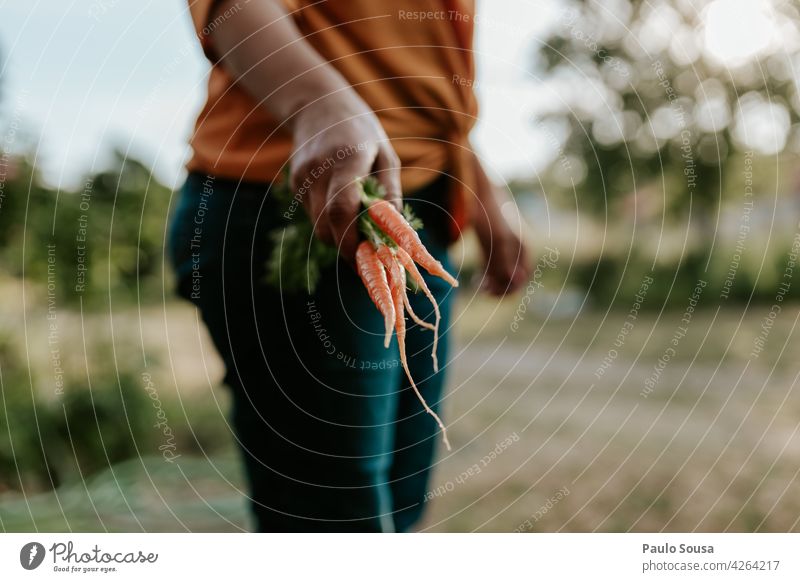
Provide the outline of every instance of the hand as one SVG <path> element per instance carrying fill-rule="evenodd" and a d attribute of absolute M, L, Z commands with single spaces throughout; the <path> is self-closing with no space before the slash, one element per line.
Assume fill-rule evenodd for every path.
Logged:
<path fill-rule="evenodd" d="M 501 216 L 502 223 L 486 224 L 487 229 L 482 232 L 478 229 L 479 239 L 486 262 L 486 269 L 482 282 L 482 287 L 495 297 L 515 292 L 524 286 L 530 277 L 531 271 L 528 259 L 528 253 L 524 243 L 513 231 Z"/>
<path fill-rule="evenodd" d="M 360 187 L 356 181 L 373 173 L 386 189 L 386 198 L 400 208 L 402 195 L 400 183 L 400 162 L 376 116 L 353 91 L 347 91 L 342 95 L 330 95 L 304 107 L 296 116 L 292 124 L 294 143 L 290 178 L 293 189 L 303 195 L 303 202 L 314 227 L 316 236 L 324 242 L 337 247 L 344 259 L 353 260 L 358 242 L 357 218 L 361 209 Z"/>
<path fill-rule="evenodd" d="M 504 192 L 494 187 L 485 173 L 476 155 L 474 165 L 476 176 L 476 188 L 477 202 L 473 219 L 476 233 L 486 261 L 486 269 L 481 286 L 494 296 L 502 296 L 516 291 L 525 285 L 531 274 L 531 269 L 525 244 L 521 237 L 522 222 L 519 218 L 517 233 L 502 214 L 501 203 L 508 198 Z"/>
<path fill-rule="evenodd" d="M 316 52 L 288 15 L 281 2 L 273 0 L 250 0 L 240 5 L 232 0 L 215 1 L 215 7 L 209 15 L 210 22 L 218 23 L 208 36 L 222 64 L 241 86 L 276 119 L 292 130 L 294 140 L 291 185 L 301 196 L 319 238 L 337 247 L 345 259 L 353 259 L 357 244 L 356 218 L 360 209 L 359 191 L 354 181 L 372 173 L 387 189 L 387 199 L 400 205 L 399 161 L 374 113 L 336 69 Z"/>

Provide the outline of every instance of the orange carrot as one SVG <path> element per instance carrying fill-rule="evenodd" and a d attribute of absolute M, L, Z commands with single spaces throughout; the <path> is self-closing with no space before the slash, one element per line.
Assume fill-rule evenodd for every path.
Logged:
<path fill-rule="evenodd" d="M 385 245 L 379 245 L 377 254 L 387 271 L 389 284 L 394 305 L 396 321 L 395 326 L 401 363 L 412 388 L 428 414 L 432 415 L 442 432 L 443 440 L 448 451 L 451 450 L 445 426 L 438 415 L 430 408 L 413 380 L 408 365 L 405 347 L 405 339 L 406 331 L 404 311 L 404 299 L 406 295 L 404 270 L 395 259 L 390 249 Z"/>
<path fill-rule="evenodd" d="M 385 329 L 384 347 L 388 348 L 391 340 L 392 331 L 395 325 L 396 315 L 395 307 L 384 267 L 377 255 L 375 248 L 369 241 L 362 241 L 357 249 L 356 256 L 357 270 L 373 302 L 384 317 Z"/>
<path fill-rule="evenodd" d="M 432 331 L 436 332 L 436 326 L 426 321 L 416 314 L 408 300 L 408 293 L 403 294 L 403 303 L 409 316 L 413 319 L 416 324 Z M 378 256 L 385 267 L 388 263 L 389 258 L 394 260 L 392 255 L 387 246 L 380 241 L 380 239 L 375 239 L 375 243 L 378 248 Z M 398 250 L 403 252 L 413 267 L 414 263 L 405 251 L 398 246 Z M 433 358 L 437 373 L 440 369 L 436 365 L 436 355 L 434 354 Z M 435 304 L 438 311 L 438 305 Z M 413 268 L 416 272 L 416 267 Z"/>
<path fill-rule="evenodd" d="M 369 203 L 368 210 L 369 215 L 383 232 L 390 236 L 398 245 L 408 252 L 411 257 L 431 274 L 442 278 L 454 287 L 458 286 L 457 280 L 448 273 L 443 267 L 427 250 L 421 241 L 418 234 L 408 223 L 395 206 L 384 200 L 374 200 Z"/>
<path fill-rule="evenodd" d="M 421 274 L 414 263 L 413 260 L 403 248 L 396 249 L 396 255 L 399 261 L 412 278 L 430 301 L 433 307 L 435 315 L 435 324 L 433 325 L 434 337 L 432 352 L 434 371 L 439 371 L 437 354 L 438 340 L 438 334 L 441 317 L 439 306 Z"/>

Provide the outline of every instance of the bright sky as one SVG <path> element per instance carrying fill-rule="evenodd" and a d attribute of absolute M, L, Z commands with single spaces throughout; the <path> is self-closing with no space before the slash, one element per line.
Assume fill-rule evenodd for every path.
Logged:
<path fill-rule="evenodd" d="M 74 186 L 86 170 L 104 166 L 113 144 L 150 164 L 166 184 L 180 183 L 188 150 L 185 141 L 204 97 L 207 66 L 194 37 L 183 0 L 153 0 L 138 2 L 118 0 L 65 0 L 58 2 L 0 0 L 0 55 L 4 61 L 0 79 L 2 126 L 17 120 L 32 133 L 37 146 L 37 161 L 49 182 Z M 530 67 L 536 43 L 560 16 L 560 0 L 479 0 L 476 48 L 481 119 L 472 137 L 492 172 L 506 177 L 530 175 L 556 156 L 552 139 L 534 129 L 534 114 L 547 98 Z M 775 38 L 765 0 L 715 0 L 706 8 L 705 45 L 711 54 L 724 61 L 750 58 Z"/>
<path fill-rule="evenodd" d="M 104 166 L 113 144 L 152 165 L 160 179 L 171 185 L 180 181 L 187 152 L 185 142 L 204 96 L 207 65 L 198 47 L 182 0 L 154 0 L 139 2 L 108 0 L 20 3 L 0 0 L 0 53 L 4 62 L 0 84 L 3 100 L 0 109 L 7 125 L 11 119 L 20 119 L 38 145 L 37 161 L 49 182 L 74 185 L 88 168 Z M 485 0 L 478 5 L 482 18 L 477 39 L 482 120 L 473 137 L 496 173 L 529 173 L 547 158 L 547 143 L 532 132 L 531 112 L 539 93 L 529 72 L 534 39 L 554 17 L 550 0 L 516 0 L 500 3 Z"/>

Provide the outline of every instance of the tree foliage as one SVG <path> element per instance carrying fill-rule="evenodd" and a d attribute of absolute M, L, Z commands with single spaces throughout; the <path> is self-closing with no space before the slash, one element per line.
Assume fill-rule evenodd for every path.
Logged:
<path fill-rule="evenodd" d="M 5 198 L 0 217 L 0 252 L 9 273 L 31 283 L 47 286 L 59 303 L 76 305 L 82 298 L 85 309 L 110 301 L 136 301 L 144 295 L 160 293 L 162 278 L 162 258 L 172 192 L 153 177 L 149 168 L 136 160 L 117 152 L 114 162 L 109 168 L 86 176 L 76 188 L 68 190 L 51 187 L 45 183 L 27 157 L 17 158 L 14 179 L 5 184 Z"/>
<path fill-rule="evenodd" d="M 787 142 L 796 137 L 800 106 L 794 68 L 800 54 L 799 14 L 797 5 L 785 1 L 744 3 L 736 0 L 710 2 L 682 0 L 577 0 L 564 7 L 557 24 L 537 55 L 545 72 L 546 81 L 559 97 L 559 103 L 546 115 L 548 121 L 566 128 L 565 157 L 574 161 L 564 183 L 576 180 L 580 202 L 593 212 L 604 213 L 631 192 L 655 182 L 665 199 L 664 210 L 670 215 L 680 214 L 691 202 L 699 212 L 715 209 L 724 193 L 724 168 L 736 151 L 754 149 L 757 154 L 773 154 L 783 150 Z M 752 33 L 734 36 L 758 22 L 765 46 L 753 45 Z M 551 177 L 564 172 L 564 164 L 553 164 Z M 754 20 L 741 23 L 743 14 Z M 723 12 L 741 8 L 737 14 Z"/>

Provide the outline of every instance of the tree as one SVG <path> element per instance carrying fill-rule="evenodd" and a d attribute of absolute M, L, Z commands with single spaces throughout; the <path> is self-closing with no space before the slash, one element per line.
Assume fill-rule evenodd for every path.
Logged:
<path fill-rule="evenodd" d="M 735 0 L 722 0 L 704 4 L 678 0 L 651 2 L 636 0 L 579 0 L 563 11 L 558 25 L 540 52 L 547 79 L 564 101 L 547 117 L 568 123 L 569 131 L 565 152 L 585 161 L 588 170 L 579 188 L 596 211 L 632 190 L 634 181 L 641 184 L 664 175 L 682 174 L 687 178 L 669 193 L 672 208 L 683 208 L 691 195 L 698 204 L 711 207 L 718 203 L 721 169 L 736 149 L 753 148 L 766 155 L 781 152 L 790 134 L 790 124 L 798 123 L 798 99 L 792 60 L 798 57 L 800 12 L 788 2 L 762 3 L 759 17 L 759 2 L 754 0 L 735 18 L 765 20 L 773 32 L 782 34 L 751 55 L 715 54 L 716 41 L 709 20 L 722 9 L 733 9 L 743 3 Z M 758 123 L 772 123 L 773 132 L 758 131 Z M 724 30 L 718 34 L 735 35 L 737 30 Z"/>
<path fill-rule="evenodd" d="M 697 266 L 704 264 L 715 229 L 716 212 L 727 191 L 725 181 L 729 163 L 747 149 L 757 155 L 776 155 L 797 137 L 800 106 L 793 65 L 800 55 L 800 13 L 794 4 L 781 0 L 660 0 L 576 0 L 565 7 L 556 26 L 537 54 L 547 85 L 558 97 L 558 104 L 544 114 L 542 122 L 565 129 L 564 155 L 549 167 L 547 185 L 575 183 L 579 208 L 599 217 L 618 217 L 641 205 L 643 194 L 657 201 L 656 219 L 675 223 L 684 221 L 695 242 L 679 259 Z"/>

